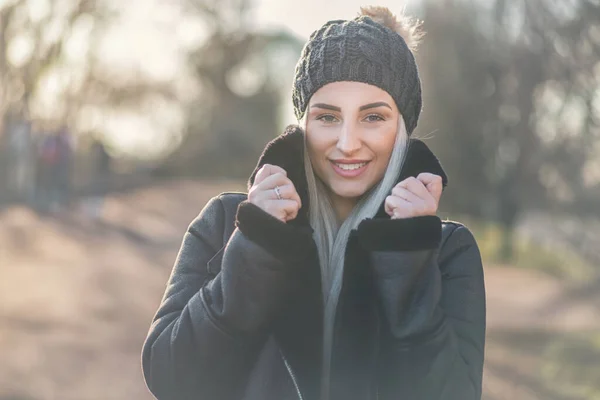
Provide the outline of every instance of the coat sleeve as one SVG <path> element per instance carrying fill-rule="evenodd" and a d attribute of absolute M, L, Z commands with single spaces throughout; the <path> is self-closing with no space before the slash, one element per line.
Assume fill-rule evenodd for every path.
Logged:
<path fill-rule="evenodd" d="M 369 250 L 371 266 L 385 324 L 381 337 L 384 370 L 383 389 L 392 398 L 404 397 L 416 400 L 477 400 L 481 399 L 486 321 L 486 306 L 483 269 L 480 254 L 474 237 L 466 227 L 457 224 L 441 246 L 441 222 L 438 217 L 429 216 L 406 219 L 376 219 L 363 221 L 358 230 L 363 246 Z"/>
<path fill-rule="evenodd" d="M 226 220 L 224 206 L 220 197 L 214 197 L 190 226 L 184 238 L 161 303 L 155 315 L 142 351 L 142 369 L 147 386 L 158 400 L 192 400 L 235 399 L 240 397 L 252 367 L 268 335 L 270 323 L 276 315 L 290 282 L 289 275 L 295 256 L 300 261 L 303 248 L 281 249 L 285 255 L 269 251 L 251 239 L 261 233 L 256 226 L 264 227 L 281 222 L 249 203 L 243 201 L 237 210 L 236 228 L 228 239 L 224 237 Z M 223 251 L 220 273 L 213 277 L 208 275 L 207 263 L 219 250 Z M 298 233 L 280 226 L 280 241 L 293 240 Z"/>

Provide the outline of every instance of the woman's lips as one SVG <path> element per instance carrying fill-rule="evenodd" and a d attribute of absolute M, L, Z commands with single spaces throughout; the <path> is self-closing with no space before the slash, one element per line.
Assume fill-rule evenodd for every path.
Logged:
<path fill-rule="evenodd" d="M 357 163 L 352 164 L 344 163 L 339 163 L 339 164 L 335 162 L 330 160 L 330 162 L 335 172 L 339 175 L 346 178 L 351 178 L 356 177 L 360 175 L 368 168 L 369 162 Z M 338 165 L 355 165 L 357 164 L 365 164 L 357 168 L 351 169 L 344 169 Z"/>

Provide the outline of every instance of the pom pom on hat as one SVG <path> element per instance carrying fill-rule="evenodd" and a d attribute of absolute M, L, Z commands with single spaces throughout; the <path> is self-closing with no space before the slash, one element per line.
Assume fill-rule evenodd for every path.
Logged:
<path fill-rule="evenodd" d="M 405 14 L 403 10 L 399 16 L 394 15 L 387 7 L 377 6 L 366 6 L 360 8 L 359 16 L 368 16 L 376 22 L 389 28 L 399 34 L 405 41 L 407 45 L 412 51 L 416 51 L 418 46 L 425 34 L 425 33 L 422 29 L 422 22 L 415 18 L 410 17 Z"/>

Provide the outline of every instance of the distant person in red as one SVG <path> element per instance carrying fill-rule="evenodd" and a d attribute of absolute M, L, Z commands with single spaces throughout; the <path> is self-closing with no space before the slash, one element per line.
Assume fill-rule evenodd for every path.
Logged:
<path fill-rule="evenodd" d="M 38 159 L 38 203 L 42 210 L 56 212 L 62 209 L 66 209 L 70 203 L 73 155 L 73 145 L 70 133 L 66 127 L 58 131 L 48 134 L 42 138 L 39 148 Z"/>
<path fill-rule="evenodd" d="M 467 226 L 438 218 L 438 206 L 448 179 L 438 159 L 423 141 L 411 137 L 422 109 L 421 85 L 413 50 L 419 35 L 416 25 L 406 17 L 397 18 L 384 7 L 367 7 L 353 20 L 331 20 L 311 35 L 297 64 L 292 94 L 298 125 L 290 125 L 283 134 L 268 143 L 248 181 L 248 193 L 226 192 L 211 199 L 188 229 L 142 351 L 143 370 L 147 385 L 158 400 L 477 400 L 481 399 L 486 319 L 483 268 L 477 244 Z"/>

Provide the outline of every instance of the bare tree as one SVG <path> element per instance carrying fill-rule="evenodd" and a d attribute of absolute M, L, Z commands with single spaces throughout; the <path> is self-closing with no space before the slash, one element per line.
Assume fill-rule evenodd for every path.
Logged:
<path fill-rule="evenodd" d="M 179 149 L 167 160 L 163 169 L 170 172 L 209 176 L 228 176 L 245 177 L 256 161 L 258 154 L 266 142 L 277 135 L 281 101 L 282 85 L 291 83 L 293 66 L 288 67 L 289 77 L 283 84 L 281 73 L 272 65 L 272 61 L 290 50 L 297 58 L 302 46 L 296 38 L 284 32 L 266 33 L 253 30 L 249 22 L 249 0 L 189 0 L 187 4 L 190 12 L 202 21 L 208 32 L 207 38 L 190 56 L 190 62 L 195 75 L 202 87 L 200 96 L 190 109 L 187 135 Z"/>
<path fill-rule="evenodd" d="M 38 90 L 40 81 L 49 71 L 63 59 L 65 42 L 69 39 L 72 27 L 76 24 L 79 19 L 93 16 L 96 21 L 101 22 L 107 15 L 105 11 L 96 0 L 75 0 L 69 3 L 49 2 L 49 7 L 42 15 L 31 16 L 28 0 L 17 0 L 0 7 L 0 89 L 2 98 L 0 115 L 4 115 L 9 108 L 19 114 L 29 115 L 30 109 L 30 103 Z M 11 59 L 10 54 L 17 54 L 18 60 Z"/>
<path fill-rule="evenodd" d="M 178 102 L 176 90 L 172 82 L 159 82 L 143 74 L 137 74 L 126 71 L 126 75 L 120 76 L 119 71 L 103 58 L 99 45 L 116 20 L 119 10 L 111 7 L 109 2 L 101 0 L 50 1 L 45 8 L 30 0 L 15 0 L 0 3 L 0 139 L 6 139 L 8 135 L 1 135 L 10 118 L 15 121 L 33 121 L 39 127 L 49 124 L 54 127 L 65 124 L 76 130 L 83 112 L 88 110 L 105 115 L 116 110 L 142 114 L 144 101 L 149 98 L 159 98 L 174 103 Z M 4 181 L 10 168 L 6 157 L 0 157 L 0 181 Z M 0 152 L 6 151 L 7 140 L 0 140 Z M 49 91 L 47 82 L 60 82 Z M 74 40 L 80 43 L 75 54 L 72 45 Z M 6 183 L 0 182 L 0 188 L 5 188 Z"/>
<path fill-rule="evenodd" d="M 431 2 L 427 9 L 427 26 L 430 36 L 423 53 L 429 85 L 426 104 L 427 115 L 425 129 L 443 131 L 434 141 L 446 162 L 455 184 L 448 197 L 448 207 L 461 212 L 497 219 L 504 228 L 505 236 L 501 257 L 508 260 L 512 255 L 512 234 L 518 218 L 528 209 L 580 208 L 594 202 L 589 195 L 599 183 L 586 179 L 586 168 L 598 155 L 600 139 L 598 108 L 594 108 L 594 97 L 600 83 L 597 71 L 600 53 L 597 29 L 600 6 L 592 1 L 582 0 L 575 3 L 539 1 L 506 2 L 497 0 L 489 9 L 470 1 L 447 1 L 443 10 Z"/>

